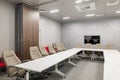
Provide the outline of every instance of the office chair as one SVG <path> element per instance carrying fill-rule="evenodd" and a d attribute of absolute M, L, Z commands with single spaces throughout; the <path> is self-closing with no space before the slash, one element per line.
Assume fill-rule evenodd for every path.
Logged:
<path fill-rule="evenodd" d="M 91 48 L 93 46 L 89 43 L 87 43 L 86 45 L 85 43 L 85 48 Z"/>
<path fill-rule="evenodd" d="M 53 43 L 52 45 L 56 52 L 57 52 L 57 50 L 56 43 Z"/>
<path fill-rule="evenodd" d="M 32 60 L 37 59 L 42 57 L 42 54 L 40 52 L 38 47 L 36 46 L 32 46 L 34 47 L 30 47 L 30 56 Z"/>
<path fill-rule="evenodd" d="M 77 48 L 82 48 L 82 45 L 81 44 L 77 44 Z"/>
<path fill-rule="evenodd" d="M 43 57 L 46 56 L 48 56 L 49 55 L 45 48 L 43 46 L 39 46 L 40 51 Z"/>
<path fill-rule="evenodd" d="M 101 49 L 102 46 L 100 44 L 96 44 L 96 49 Z"/>
<path fill-rule="evenodd" d="M 110 44 L 109 43 L 106 47 L 106 49 L 112 49 L 112 45 Z"/>
<path fill-rule="evenodd" d="M 30 56 L 32 60 L 33 60 L 37 59 L 42 58 L 42 54 L 40 52 L 38 47 L 36 46 L 32 46 L 34 47 L 30 47 Z M 37 76 L 42 78 L 43 79 L 47 78 L 48 74 L 48 71 L 43 71 L 42 73 L 32 72 L 30 74 L 32 77 L 32 79 L 36 79 L 37 77 Z"/>
<path fill-rule="evenodd" d="M 77 57 L 81 58 L 79 59 L 85 58 L 85 56 L 84 51 L 81 51 L 77 53 Z M 81 44 L 79 44 L 75 47 L 79 48 L 83 48 Z"/>
<path fill-rule="evenodd" d="M 104 61 L 104 56 L 102 51 L 96 51 L 93 53 L 97 56 L 93 59 L 99 61 Z"/>
<path fill-rule="evenodd" d="M 3 57 L 4 61 L 5 62 L 7 67 L 7 71 L 8 77 L 17 77 L 16 80 L 20 80 L 25 76 L 26 72 L 25 70 L 20 68 L 17 68 L 13 65 L 21 64 L 22 63 L 18 57 L 16 56 L 14 51 L 12 50 L 8 51 L 4 51 L 3 53 Z"/>
<path fill-rule="evenodd" d="M 66 48 L 63 43 L 61 43 L 61 47 L 64 52 L 66 49 Z"/>
<path fill-rule="evenodd" d="M 86 55 L 86 57 L 84 58 L 91 60 L 92 60 L 92 56 L 93 52 L 89 50 L 84 50 L 84 52 Z M 85 44 L 85 48 L 91 48 L 91 44 Z"/>
<path fill-rule="evenodd" d="M 52 47 L 54 46 L 48 46 L 49 50 L 50 55 L 51 54 L 55 54 L 56 52 L 54 48 Z"/>
<path fill-rule="evenodd" d="M 93 52 L 94 51 L 84 50 L 85 58 L 84 56 L 85 59 L 92 60 L 92 56 Z"/>
<path fill-rule="evenodd" d="M 56 43 L 56 46 L 57 52 L 62 52 L 63 51 L 62 47 L 60 43 Z"/>

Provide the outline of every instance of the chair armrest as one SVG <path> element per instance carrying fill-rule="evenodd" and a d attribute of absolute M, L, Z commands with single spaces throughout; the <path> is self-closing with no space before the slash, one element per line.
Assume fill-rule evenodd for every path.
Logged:
<path fill-rule="evenodd" d="M 43 57 L 48 56 L 48 54 L 42 54 Z"/>
<path fill-rule="evenodd" d="M 55 54 L 53 53 L 49 53 L 49 55 Z"/>
<path fill-rule="evenodd" d="M 23 60 L 22 63 L 28 62 L 32 60 L 28 59 L 27 60 Z"/>

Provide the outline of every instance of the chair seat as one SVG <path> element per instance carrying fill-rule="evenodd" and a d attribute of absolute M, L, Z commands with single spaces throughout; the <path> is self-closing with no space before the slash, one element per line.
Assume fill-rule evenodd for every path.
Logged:
<path fill-rule="evenodd" d="M 21 76 L 21 77 L 25 75 L 26 71 L 23 69 L 18 69 L 18 70 L 17 76 Z"/>

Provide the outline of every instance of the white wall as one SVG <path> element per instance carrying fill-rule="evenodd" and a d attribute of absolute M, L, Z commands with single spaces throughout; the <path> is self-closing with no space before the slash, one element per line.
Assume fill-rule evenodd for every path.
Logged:
<path fill-rule="evenodd" d="M 12 50 L 10 49 L 14 50 L 15 42 L 14 44 L 15 35 L 14 37 L 15 33 L 15 5 L 10 3 L 3 0 L 0 0 L 0 55 L 1 57 L 1 53 L 5 50 Z M 45 17 L 41 16 L 40 17 L 40 33 L 39 31 L 40 35 L 40 44 L 43 45 L 50 45 L 55 42 L 61 42 L 61 26 L 59 22 L 55 21 Z"/>
<path fill-rule="evenodd" d="M 14 5 L 4 1 L 0 1 L 0 54 L 1 56 L 1 52 L 5 50 L 13 49 L 14 51 L 14 32 L 15 24 L 14 26 L 15 22 L 15 6 Z"/>
<path fill-rule="evenodd" d="M 43 16 L 40 16 L 40 24 L 38 25 L 40 25 L 39 29 L 40 27 L 39 34 L 39 41 L 40 45 L 45 46 L 46 45 L 50 45 L 55 42 L 61 42 L 61 26 L 59 22 L 53 20 Z"/>
<path fill-rule="evenodd" d="M 84 47 L 84 35 L 100 35 L 101 39 L 101 44 L 103 47 L 103 48 L 108 44 L 112 44 L 114 48 L 115 49 L 116 49 L 120 50 L 120 19 L 101 19 L 101 20 L 85 21 L 73 22 L 63 23 L 62 26 L 62 42 L 64 42 L 68 48 L 76 47 L 78 44 L 79 43 L 83 45 Z"/>

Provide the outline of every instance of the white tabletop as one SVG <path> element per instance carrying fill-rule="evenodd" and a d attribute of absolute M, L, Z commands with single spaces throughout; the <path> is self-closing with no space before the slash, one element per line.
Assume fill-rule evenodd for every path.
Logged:
<path fill-rule="evenodd" d="M 39 72 L 43 72 L 42 71 L 47 69 L 52 66 L 68 58 L 74 55 L 78 52 L 82 50 L 78 48 L 74 48 L 74 49 L 67 50 L 62 52 L 60 52 L 56 54 L 51 55 L 38 59 L 28 62 L 17 65 L 16 66 L 16 67 L 23 68 L 27 70 Z"/>
<path fill-rule="evenodd" d="M 74 55 L 78 52 L 84 50 L 99 51 L 103 51 L 105 61 L 104 64 L 104 75 L 103 80 L 120 80 L 120 52 L 116 50 L 112 50 L 98 49 L 94 49 L 78 48 L 74 48 L 69 50 L 61 52 L 60 52 L 56 54 L 50 55 L 49 56 L 38 59 L 28 62 L 17 65 L 16 66 L 16 67 L 23 68 L 27 70 L 39 72 L 43 72 L 42 71 L 47 69 L 52 66 L 70 57 Z"/>
<path fill-rule="evenodd" d="M 120 53 L 116 54 L 118 53 L 109 54 L 108 52 L 108 54 L 104 54 L 105 58 L 104 56 L 105 62 L 106 63 L 120 63 Z"/>
<path fill-rule="evenodd" d="M 105 63 L 104 66 L 104 75 L 103 80 L 120 80 L 120 64 L 116 63 Z"/>

